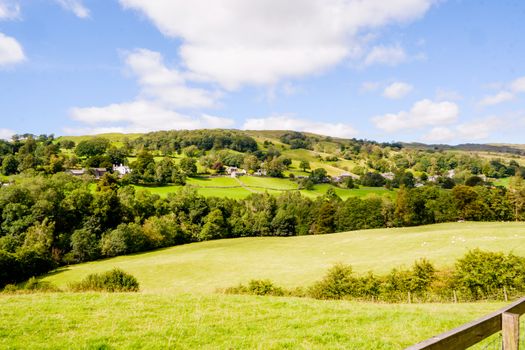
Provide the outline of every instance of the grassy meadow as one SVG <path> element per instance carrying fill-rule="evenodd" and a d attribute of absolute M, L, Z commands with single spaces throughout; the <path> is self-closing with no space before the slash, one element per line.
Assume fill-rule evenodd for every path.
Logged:
<path fill-rule="evenodd" d="M 274 195 L 278 195 L 286 191 L 300 191 L 303 195 L 313 199 L 326 193 L 329 188 L 333 188 L 339 197 L 345 200 L 350 197 L 358 197 L 383 196 L 395 198 L 396 194 L 396 190 L 390 190 L 380 187 L 361 187 L 357 189 L 346 189 L 337 187 L 330 184 L 316 184 L 312 190 L 299 190 L 298 184 L 288 179 L 282 178 L 261 177 L 253 176 L 242 176 L 237 179 L 226 176 L 214 176 L 212 177 L 201 177 L 187 178 L 187 182 L 186 186 L 194 187 L 200 195 L 207 197 L 226 197 L 236 199 L 240 199 L 245 198 L 253 193 L 262 193 L 267 192 Z M 144 189 L 164 197 L 171 193 L 179 191 L 182 187 L 173 185 L 163 186 L 140 186 L 136 185 L 135 188 L 140 189 Z"/>
<path fill-rule="evenodd" d="M 385 272 L 395 266 L 412 264 L 415 259 L 426 257 L 440 267 L 449 265 L 468 250 L 476 247 L 497 251 L 512 251 L 520 255 L 525 255 L 525 223 L 476 223 L 466 222 L 407 228 L 358 231 L 315 236 L 283 237 L 256 237 L 202 242 L 71 266 L 53 272 L 42 279 L 63 288 L 70 282 L 79 281 L 88 274 L 105 271 L 118 267 L 136 276 L 141 286 L 140 293 L 72 293 L 0 294 L 0 348 L 9 349 L 313 349 L 401 349 L 499 309 L 504 303 L 436 304 L 389 304 L 348 301 L 325 301 L 306 298 L 229 295 L 216 293 L 217 289 L 244 283 L 254 278 L 268 278 L 283 286 L 304 286 L 320 278 L 333 263 L 340 262 L 351 264 L 359 274 L 368 271 Z M 500 342 L 496 335 L 489 342 Z M 486 341 L 474 349 L 483 349 Z"/>
<path fill-rule="evenodd" d="M 254 237 L 209 241 L 178 246 L 150 252 L 113 258 L 65 267 L 43 279 L 64 288 L 69 282 L 80 280 L 90 273 L 106 271 L 118 267 L 136 276 L 144 292 L 213 293 L 218 288 L 224 288 L 247 282 L 252 279 L 269 279 L 280 285 L 287 287 L 305 286 L 321 278 L 334 263 L 340 262 L 352 265 L 357 273 L 371 271 L 383 273 L 401 265 L 409 266 L 417 259 L 426 257 L 439 267 L 448 266 L 471 249 L 480 248 L 486 250 L 512 252 L 525 256 L 525 223 L 466 223 L 451 223 L 417 227 L 367 230 L 323 235 L 287 237 Z"/>
<path fill-rule="evenodd" d="M 309 299 L 219 295 L 159 294 L 143 294 L 64 293 L 60 294 L 0 295 L 0 348 L 7 349 L 209 349 L 400 349 L 503 307 L 501 303 L 400 305 L 362 303 L 343 301 L 322 301 Z"/>

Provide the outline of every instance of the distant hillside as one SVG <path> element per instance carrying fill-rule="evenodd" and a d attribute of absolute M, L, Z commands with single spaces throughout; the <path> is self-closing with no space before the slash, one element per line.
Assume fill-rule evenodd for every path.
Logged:
<path fill-rule="evenodd" d="M 183 245 L 155 251 L 69 266 L 50 275 L 44 279 L 61 287 L 70 282 L 77 281 L 94 272 L 106 271 L 114 267 L 121 268 L 136 276 L 141 282 L 142 289 L 147 292 L 167 291 L 172 292 L 213 293 L 216 288 L 223 288 L 247 282 L 251 279 L 269 279 L 287 287 L 304 286 L 320 278 L 329 267 L 338 262 L 351 264 L 359 274 L 371 271 L 382 273 L 401 265 L 409 266 L 417 259 L 428 258 L 439 267 L 448 266 L 470 249 L 479 248 L 486 250 L 512 252 L 519 255 L 525 254 L 525 223 L 481 223 L 465 222 L 406 228 L 396 228 L 356 231 L 326 235 L 316 235 L 289 237 L 257 237 L 219 240 Z"/>
<path fill-rule="evenodd" d="M 408 148 L 422 150 L 432 150 L 436 151 L 443 150 L 455 150 L 473 152 L 489 152 L 504 153 L 521 155 L 525 155 L 525 145 L 517 145 L 495 144 L 481 144 L 469 143 L 456 145 L 436 144 L 410 143 L 403 143 L 404 148 Z"/>

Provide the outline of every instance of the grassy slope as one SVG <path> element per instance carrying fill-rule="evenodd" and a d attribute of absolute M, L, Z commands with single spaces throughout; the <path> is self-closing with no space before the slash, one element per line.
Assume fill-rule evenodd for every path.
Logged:
<path fill-rule="evenodd" d="M 0 349 L 164 349 L 168 348 L 185 349 L 340 349 L 400 349 L 481 316 L 501 307 L 500 303 L 403 305 L 371 304 L 340 301 L 329 302 L 306 299 L 215 295 L 209 296 L 136 294 L 55 294 L 8 296 L 0 294 Z"/>
<path fill-rule="evenodd" d="M 410 265 L 417 259 L 426 257 L 439 266 L 450 265 L 468 250 L 475 248 L 498 251 L 512 251 L 520 255 L 525 255 L 525 223 L 450 223 L 422 227 L 368 230 L 317 236 L 305 236 L 284 238 L 276 237 L 261 237 L 211 241 L 174 247 L 157 251 L 71 266 L 58 273 L 52 274 L 44 279 L 62 286 L 72 281 L 76 281 L 93 272 L 105 271 L 117 266 L 135 275 L 141 283 L 143 290 L 150 292 L 167 291 L 201 293 L 212 293 L 218 288 L 227 287 L 246 282 L 254 278 L 268 278 L 284 286 L 304 286 L 318 280 L 333 263 L 340 262 L 351 264 L 355 270 L 362 273 L 371 270 L 382 273 L 403 264 Z"/>

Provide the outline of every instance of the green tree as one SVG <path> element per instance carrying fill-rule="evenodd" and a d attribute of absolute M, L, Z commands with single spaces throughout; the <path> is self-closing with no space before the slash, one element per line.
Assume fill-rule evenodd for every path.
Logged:
<path fill-rule="evenodd" d="M 227 232 L 224 218 L 222 213 L 220 209 L 215 209 L 209 213 L 204 220 L 204 224 L 198 236 L 199 240 L 204 241 L 202 240 L 207 240 L 221 238 L 225 236 Z"/>
<path fill-rule="evenodd" d="M 305 172 L 310 169 L 310 164 L 309 162 L 305 160 L 301 160 L 299 167 L 300 168 Z"/>
<path fill-rule="evenodd" d="M 515 176 L 511 178 L 509 185 L 509 189 L 507 193 L 509 200 L 513 207 L 514 217 L 516 221 L 522 220 L 525 207 L 525 181 L 519 176 Z"/>
<path fill-rule="evenodd" d="M 104 154 L 109 146 L 110 144 L 109 140 L 102 138 L 97 137 L 92 139 L 82 141 L 78 143 L 75 149 L 76 155 L 80 157 L 90 157 Z"/>
<path fill-rule="evenodd" d="M 94 231 L 84 228 L 75 230 L 71 237 L 71 252 L 76 262 L 82 262 L 96 259 L 100 255 L 99 241 Z"/>
<path fill-rule="evenodd" d="M 196 159 L 187 157 L 180 160 L 180 168 L 181 170 L 186 176 L 191 177 L 196 175 L 197 174 L 197 170 Z"/>
<path fill-rule="evenodd" d="M 2 173 L 7 176 L 10 175 L 16 174 L 19 165 L 17 159 L 12 155 L 8 155 L 3 159 L 2 164 Z"/>

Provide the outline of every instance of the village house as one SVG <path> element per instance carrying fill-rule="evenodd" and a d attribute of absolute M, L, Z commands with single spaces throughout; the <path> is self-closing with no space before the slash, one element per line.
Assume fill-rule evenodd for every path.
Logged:
<path fill-rule="evenodd" d="M 113 172 L 118 174 L 119 177 L 122 177 L 127 174 L 131 173 L 131 169 L 129 167 L 122 164 L 118 165 L 113 165 Z"/>
<path fill-rule="evenodd" d="M 95 176 L 95 179 L 99 179 L 107 172 L 107 168 L 89 168 L 88 170 L 84 169 L 69 169 L 67 172 L 72 175 L 78 177 L 88 174 Z"/>
<path fill-rule="evenodd" d="M 86 174 L 86 171 L 83 169 L 71 169 L 67 171 L 70 172 L 68 173 L 74 176 L 82 176 Z"/>
<path fill-rule="evenodd" d="M 356 175 L 348 173 L 344 173 L 338 176 L 333 177 L 333 181 L 338 183 L 344 181 L 345 179 L 350 177 L 354 179 L 358 179 L 359 177 Z"/>
<path fill-rule="evenodd" d="M 386 179 L 392 181 L 394 179 L 395 175 L 394 173 L 390 172 L 385 172 L 387 173 L 382 173 L 381 176 Z"/>

